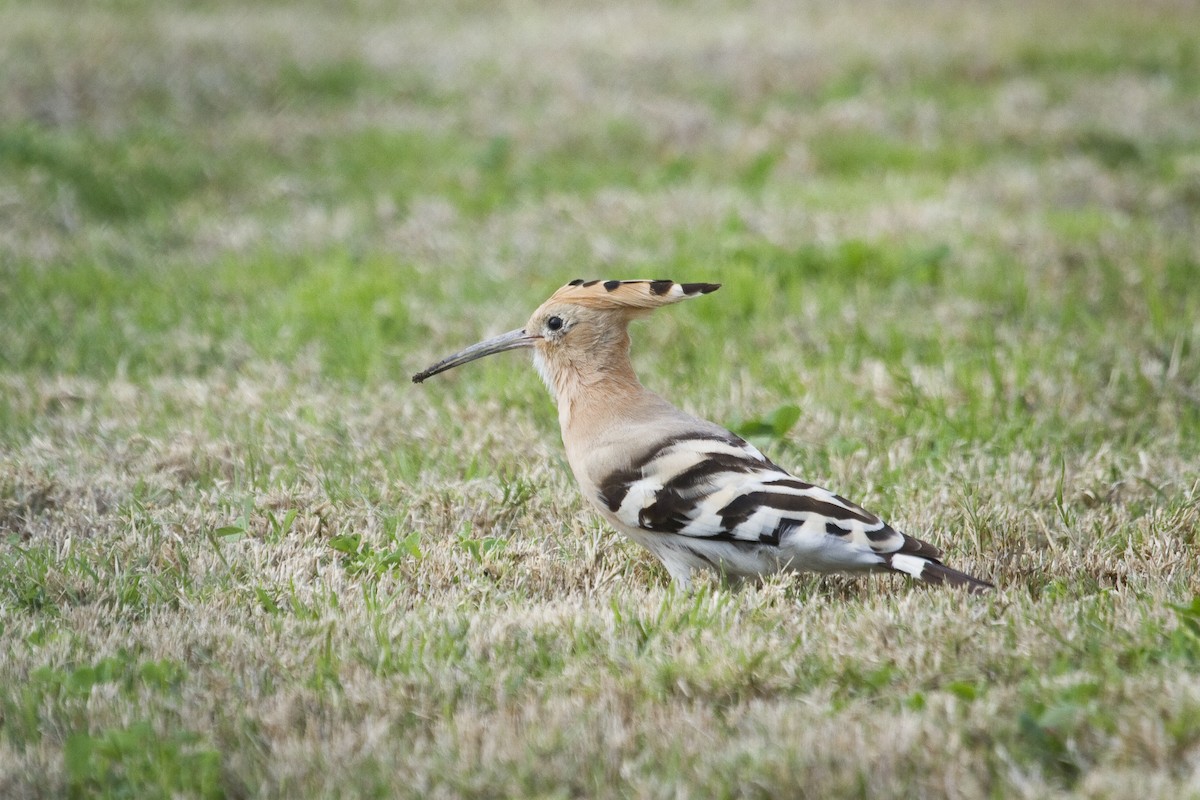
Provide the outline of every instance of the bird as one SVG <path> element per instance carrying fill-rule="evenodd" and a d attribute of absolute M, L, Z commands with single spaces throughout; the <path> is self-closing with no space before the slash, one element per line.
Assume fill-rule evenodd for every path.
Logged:
<path fill-rule="evenodd" d="M 780 572 L 851 573 L 888 572 L 905 574 L 924 583 L 959 587 L 971 593 L 986 593 L 993 584 L 942 564 L 942 551 L 928 542 L 894 529 L 874 514 L 835 493 L 794 476 L 767 458 L 758 448 L 718 424 L 684 412 L 641 384 L 630 362 L 629 323 L 667 305 L 710 294 L 720 288 L 720 283 L 680 283 L 670 280 L 575 280 L 559 289 L 535 310 L 523 327 L 476 343 L 412 376 L 414 384 L 482 357 L 516 349 L 531 349 L 533 363 L 556 403 L 566 458 L 584 497 L 610 525 L 657 556 L 675 583 L 687 589 L 697 573 L 707 570 L 736 585 Z"/>

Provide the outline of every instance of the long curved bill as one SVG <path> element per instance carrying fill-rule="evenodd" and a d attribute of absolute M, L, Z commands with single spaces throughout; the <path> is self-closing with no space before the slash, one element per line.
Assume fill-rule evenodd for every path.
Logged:
<path fill-rule="evenodd" d="M 483 341 L 469 347 L 438 362 L 424 370 L 412 376 L 413 383 L 420 383 L 432 376 L 477 359 L 493 354 L 515 349 L 531 347 L 540 337 L 527 334 L 524 329 L 518 329 Z"/>

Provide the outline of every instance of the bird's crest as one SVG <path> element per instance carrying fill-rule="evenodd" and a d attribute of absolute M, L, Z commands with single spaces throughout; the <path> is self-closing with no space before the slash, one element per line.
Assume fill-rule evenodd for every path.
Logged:
<path fill-rule="evenodd" d="M 712 292 L 719 288 L 721 284 L 703 283 L 677 283 L 671 280 L 595 280 L 575 279 L 557 291 L 548 302 L 565 302 L 605 310 L 648 310 Z"/>

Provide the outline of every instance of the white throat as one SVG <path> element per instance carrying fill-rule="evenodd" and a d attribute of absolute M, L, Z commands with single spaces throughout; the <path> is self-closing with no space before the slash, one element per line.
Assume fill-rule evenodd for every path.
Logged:
<path fill-rule="evenodd" d="M 557 406 L 560 427 L 564 432 L 569 427 L 573 411 L 574 402 L 579 391 L 578 382 L 571 380 L 572 376 L 562 371 L 553 369 L 541 352 L 535 349 L 533 355 L 534 366 Z"/>
<path fill-rule="evenodd" d="M 548 364 L 542 353 L 535 348 L 533 351 L 533 363 L 540 377 L 547 388 L 552 398 L 557 404 L 558 394 L 553 377 Z"/>

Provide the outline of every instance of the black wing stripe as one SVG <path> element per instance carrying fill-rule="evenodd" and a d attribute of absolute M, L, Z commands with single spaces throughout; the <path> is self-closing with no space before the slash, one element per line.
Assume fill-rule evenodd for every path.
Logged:
<path fill-rule="evenodd" d="M 891 540 L 896 536 L 896 531 L 888 525 L 885 524 L 876 529 L 869 529 L 865 531 L 865 535 L 870 542 L 879 543 Z"/>
<path fill-rule="evenodd" d="M 619 509 L 633 483 L 642 478 L 642 465 L 616 470 L 604 478 L 599 484 L 599 497 L 613 514 Z"/>
<path fill-rule="evenodd" d="M 866 525 L 877 525 L 878 520 L 865 512 L 861 512 L 852 506 L 848 507 L 824 501 L 806 495 L 783 494 L 764 491 L 756 491 L 740 495 L 718 512 L 722 519 L 722 527 L 731 530 L 747 520 L 762 506 L 784 512 L 814 514 L 835 520 L 857 520 Z"/>
<path fill-rule="evenodd" d="M 815 488 L 814 484 L 809 483 L 790 477 L 786 477 L 781 479 L 768 479 L 767 484 L 771 487 L 779 487 L 796 489 L 802 491 L 806 491 Z"/>
<path fill-rule="evenodd" d="M 847 536 L 852 532 L 850 529 L 843 527 L 838 523 L 833 521 L 827 521 L 825 527 L 826 534 L 834 536 Z"/>
<path fill-rule="evenodd" d="M 872 522 L 879 522 L 878 518 L 870 512 L 867 511 L 857 504 L 835 493 L 832 497 L 838 502 L 861 515 L 864 519 L 868 519 Z"/>
<path fill-rule="evenodd" d="M 690 521 L 688 513 L 694 506 L 692 500 L 684 498 L 676 492 L 663 490 L 655 494 L 655 502 L 640 511 L 638 515 L 639 526 L 656 532 L 679 533 Z"/>
<path fill-rule="evenodd" d="M 742 449 L 748 445 L 744 440 L 731 434 L 708 433 L 696 434 L 692 433 L 668 437 L 653 444 L 632 459 L 628 466 L 613 471 L 599 482 L 599 497 L 614 514 L 621 506 L 632 484 L 646 477 L 645 469 L 668 450 L 686 442 L 715 442 Z M 669 480 L 666 486 L 670 487 L 682 477 L 684 482 L 673 488 L 681 488 L 695 485 L 705 478 L 720 472 L 748 472 L 758 469 L 774 470 L 786 475 L 783 470 L 767 460 L 757 461 L 748 451 L 745 456 L 722 453 L 709 453 L 702 461 Z"/>
<path fill-rule="evenodd" d="M 919 556 L 936 561 L 940 560 L 942 556 L 940 549 L 933 545 L 920 539 L 906 534 L 902 534 L 903 540 L 903 546 L 896 552 L 906 554 L 910 554 Z"/>
<path fill-rule="evenodd" d="M 664 484 L 663 490 L 681 492 L 693 488 L 718 475 L 730 473 L 747 473 L 763 469 L 764 465 L 760 462 L 753 460 L 748 456 L 740 456 L 724 453 L 714 453 L 709 455 L 703 460 L 679 473 Z"/>

